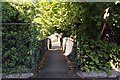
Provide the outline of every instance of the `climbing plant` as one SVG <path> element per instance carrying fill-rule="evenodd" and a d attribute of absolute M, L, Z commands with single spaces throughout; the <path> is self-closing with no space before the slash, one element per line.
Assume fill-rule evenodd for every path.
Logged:
<path fill-rule="evenodd" d="M 8 2 L 2 3 L 2 22 L 5 23 L 31 23 L 35 23 L 34 27 L 31 25 L 23 27 L 24 26 L 13 26 L 9 27 L 7 26 L 3 26 L 3 66 L 5 67 L 11 67 L 16 66 L 15 63 L 19 61 L 17 54 L 23 53 L 22 55 L 26 55 L 26 53 L 31 52 L 31 51 L 30 45 L 31 41 L 34 46 L 37 51 L 39 47 L 39 40 L 45 38 L 50 35 L 56 31 L 59 32 L 63 32 L 65 36 L 66 35 L 72 36 L 74 39 L 76 35 L 78 39 L 78 55 L 82 56 L 78 59 L 78 63 L 81 67 L 78 68 L 82 71 L 90 71 L 103 70 L 108 71 L 112 68 L 111 67 L 110 61 L 113 60 L 118 63 L 120 59 L 119 56 L 120 51 L 119 53 L 120 38 L 119 40 L 120 34 L 120 22 L 119 24 L 120 18 L 120 2 L 112 3 L 94 3 L 74 2 L 43 2 L 37 1 L 33 3 L 29 2 L 27 3 L 17 2 L 19 3 L 13 2 Z M 26 50 L 22 52 L 20 51 L 14 46 L 18 46 L 15 43 L 19 42 L 20 44 L 18 37 L 22 37 L 21 43 L 20 46 Z M 10 66 L 6 65 L 8 64 L 6 60 L 9 56 L 16 56 L 14 60 L 8 65 Z M 106 21 L 103 17 L 105 13 L 106 9 L 108 9 L 109 7 L 109 12 L 108 10 L 109 15 L 107 19 Z M 31 40 L 34 36 L 34 40 L 36 41 Z M 30 53 L 28 57 L 32 56 L 30 55 Z M 7 60 L 12 60 L 11 58 Z"/>
<path fill-rule="evenodd" d="M 29 12 L 31 11 L 25 11 L 28 10 L 32 8 L 31 5 L 32 4 L 14 3 L 3 2 L 2 5 L 2 23 L 3 21 L 2 29 L 3 27 L 2 34 L 2 43 L 3 41 L 2 49 L 3 47 L 2 56 L 2 61 L 3 73 L 13 73 L 26 72 L 30 71 L 30 70 L 33 66 L 33 53 L 32 53 L 34 46 L 36 49 L 34 50 L 37 50 L 36 53 L 39 53 L 39 41 L 35 36 L 39 35 L 35 27 L 35 24 L 31 24 L 33 20 L 32 17 L 32 13 Z"/>
<path fill-rule="evenodd" d="M 120 52 L 119 38 L 118 38 L 120 33 L 119 32 L 119 26 L 117 22 L 120 18 L 118 17 L 120 13 L 116 10 L 119 10 L 118 5 L 119 7 L 119 3 L 115 4 L 116 3 L 106 3 L 102 4 L 98 3 L 86 3 L 82 5 L 85 11 L 84 10 L 82 17 L 82 23 L 80 27 L 79 28 L 78 40 L 79 44 L 78 50 L 81 57 L 79 58 L 78 63 L 80 66 L 80 70 L 89 72 L 90 71 L 103 71 L 110 72 L 110 71 L 112 67 L 111 61 L 113 60 L 114 63 L 118 63 L 118 65 L 116 65 L 118 68 L 120 61 L 120 57 L 118 57 Z M 108 20 L 106 22 L 103 18 L 105 10 L 109 7 L 110 8 Z M 103 31 L 102 36 L 100 33 L 101 33 L 101 27 Z M 117 19 L 113 19 L 115 18 L 115 15 L 117 15 Z M 99 36 L 100 35 L 103 37 L 99 38 Z M 105 27 L 104 30 L 103 29 L 103 27 Z M 88 6 L 89 4 L 89 8 Z"/>
<path fill-rule="evenodd" d="M 105 41 L 97 40 L 96 41 L 92 39 L 88 39 L 90 38 L 84 36 L 84 38 L 82 35 L 81 39 L 79 39 L 80 41 L 79 48 L 78 50 L 80 54 L 80 58 L 78 59 L 79 69 L 83 71 L 89 72 L 90 71 L 105 71 L 110 73 L 112 69 L 111 63 L 112 59 L 115 63 L 119 63 L 120 61 L 119 53 L 120 51 L 120 46 L 117 46 L 117 45 L 113 43 L 113 44 L 110 43 Z M 115 66 L 119 66 L 117 65 L 119 64 L 115 65 Z"/>

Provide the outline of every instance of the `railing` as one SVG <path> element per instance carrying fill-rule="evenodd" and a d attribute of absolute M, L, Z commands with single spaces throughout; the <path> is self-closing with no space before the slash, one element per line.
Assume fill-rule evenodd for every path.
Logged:
<path fill-rule="evenodd" d="M 68 56 L 69 59 L 74 64 L 74 67 L 79 70 L 80 67 L 84 67 L 84 66 L 82 66 L 81 62 L 80 62 L 83 59 L 84 55 L 80 54 L 80 51 L 83 51 L 85 53 L 85 49 L 83 48 L 83 46 L 80 46 L 80 44 L 83 45 L 83 44 L 79 43 L 79 47 L 77 46 L 77 41 L 74 40 L 72 40 L 68 38 L 69 41 L 73 42 L 73 48 L 72 48 L 72 52 Z M 111 61 L 111 66 L 112 68 L 117 71 L 120 70 L 120 64 L 119 64 L 119 61 L 117 61 L 115 62 L 115 61 L 113 62 L 113 60 Z M 114 52 L 116 50 L 116 53 L 112 55 L 114 55 L 114 57 L 116 60 L 118 60 L 118 57 L 117 56 L 118 56 L 119 49 L 118 49 L 119 47 L 116 47 L 117 45 L 112 45 L 115 46 L 116 48 L 114 48 Z M 111 43 L 107 44 L 110 45 Z M 88 44 L 90 44 L 90 42 Z M 82 42 L 82 43 L 84 43 Z M 79 50 L 81 50 L 79 51 Z"/>
<path fill-rule="evenodd" d="M 70 61 L 75 65 L 73 66 L 77 68 L 78 63 L 77 60 L 78 55 L 77 54 L 77 42 L 74 40 L 70 38 L 66 38 L 65 46 L 64 50 L 65 49 L 63 52 L 65 53 L 68 47 L 70 47 L 71 48 L 72 46 L 72 49 L 71 52 L 68 53 L 68 57 Z M 69 43 L 67 44 L 67 41 L 69 41 Z M 69 46 L 67 45 L 69 44 L 72 44 Z M 71 45 L 73 44 L 73 46 Z"/>
<path fill-rule="evenodd" d="M 36 36 L 37 35 L 37 31 L 35 29 L 35 24 L 33 23 L 2 23 L 2 29 L 3 27 L 2 36 L 2 44 L 3 42 L 2 49 L 3 47 L 2 54 L 2 69 L 3 77 L 5 76 L 3 75 L 10 74 L 16 74 L 27 73 L 31 73 L 31 69 L 32 70 L 36 67 L 38 63 L 41 59 L 46 51 L 47 51 L 49 47 L 48 46 L 49 44 L 47 43 L 51 41 L 50 40 L 46 38 L 41 40 L 38 40 Z"/>
<path fill-rule="evenodd" d="M 27 34 L 26 30 L 25 31 L 26 33 L 23 33 L 23 30 L 26 28 L 30 28 L 31 24 L 27 23 L 29 24 L 12 23 L 2 23 L 2 29 L 3 27 L 2 36 L 2 43 L 3 41 L 2 49 L 3 47 L 2 54 L 2 61 L 3 75 L 4 73 L 7 74 L 20 73 L 20 72 L 24 73 L 22 72 L 28 72 L 28 69 L 32 68 L 32 64 L 33 60 L 32 62 L 33 58 L 32 57 L 33 53 L 32 53 L 33 51 L 32 46 L 34 45 L 30 44 L 33 42 L 29 39 L 31 39 L 31 32 L 29 33 L 30 35 Z M 24 28 L 23 26 L 24 24 Z"/>
<path fill-rule="evenodd" d="M 45 38 L 45 39 L 40 40 L 40 52 L 38 56 L 37 60 L 34 61 L 38 63 L 42 58 L 43 58 L 44 54 L 47 50 L 51 48 L 50 45 L 51 47 L 50 39 L 49 38 Z M 36 57 L 37 57 L 37 56 L 36 55 Z M 36 58 L 35 57 L 35 59 L 36 59 Z"/>
<path fill-rule="evenodd" d="M 31 71 L 35 76 L 37 74 L 40 66 L 39 63 L 40 65 L 39 61 L 40 62 L 48 49 L 50 49 L 49 45 L 50 47 L 51 43 L 50 45 L 50 39 L 47 38 L 40 40 L 39 43 L 40 46 L 38 51 L 40 52 L 36 54 L 35 52 L 34 59 L 34 65 L 31 70 Z"/>

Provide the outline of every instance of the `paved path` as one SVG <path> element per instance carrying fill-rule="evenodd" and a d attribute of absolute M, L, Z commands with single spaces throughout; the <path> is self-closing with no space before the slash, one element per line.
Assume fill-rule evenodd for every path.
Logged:
<path fill-rule="evenodd" d="M 63 56 L 63 54 L 61 50 L 59 50 L 59 45 L 56 45 L 59 43 L 55 42 L 57 43 L 54 42 L 54 43 L 51 50 L 50 50 L 48 54 L 47 52 L 47 59 L 45 64 L 42 70 L 40 70 L 40 71 L 36 77 L 39 78 L 75 78 L 74 74 L 71 72 L 67 64 L 67 62 L 65 56 Z"/>

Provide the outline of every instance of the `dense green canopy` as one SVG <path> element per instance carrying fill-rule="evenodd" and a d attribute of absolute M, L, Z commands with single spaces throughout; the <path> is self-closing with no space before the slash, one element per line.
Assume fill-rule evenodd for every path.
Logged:
<path fill-rule="evenodd" d="M 25 44 L 19 44 L 22 48 L 26 49 L 22 51 L 23 55 L 21 56 L 25 55 L 24 53 L 26 50 L 26 53 L 30 52 L 31 50 L 27 44 L 28 44 L 32 42 L 36 48 L 37 51 L 39 44 L 39 40 L 43 39 L 47 36 L 51 35 L 55 32 L 61 33 L 61 32 L 65 34 L 63 35 L 69 36 L 73 38 L 76 35 L 78 39 L 78 53 L 81 57 L 82 58 L 78 58 L 78 64 L 82 67 L 78 67 L 83 71 L 87 71 L 94 70 L 92 71 L 100 70 L 104 70 L 109 71 L 110 67 L 111 68 L 110 64 L 111 60 L 115 60 L 113 61 L 118 62 L 120 61 L 120 32 L 120 2 L 114 3 L 113 2 L 109 3 L 100 3 L 72 2 L 36 2 L 34 3 L 30 2 L 26 3 L 18 2 L 19 3 L 11 2 L 3 2 L 2 5 L 2 22 L 5 23 L 36 23 L 32 26 L 33 25 L 25 26 L 10 26 L 12 27 L 7 26 L 3 26 L 3 65 L 6 69 L 8 66 L 7 64 L 8 64 L 9 60 L 13 60 L 14 61 L 9 64 L 9 67 L 14 67 L 17 61 L 19 56 L 14 57 L 19 51 L 16 47 L 16 43 L 20 41 L 19 40 L 15 40 L 21 36 L 25 41 Z M 102 18 L 105 16 L 106 10 L 107 8 L 108 10 L 108 14 L 106 19 Z M 12 55 L 14 59 L 10 58 L 7 63 L 5 59 Z M 33 40 L 30 40 L 34 38 L 35 42 L 33 42 Z M 31 55 L 29 53 L 28 59 Z M 12 39 L 11 37 L 15 38 L 17 38 L 16 39 Z M 77 34 L 74 33 L 76 32 Z"/>

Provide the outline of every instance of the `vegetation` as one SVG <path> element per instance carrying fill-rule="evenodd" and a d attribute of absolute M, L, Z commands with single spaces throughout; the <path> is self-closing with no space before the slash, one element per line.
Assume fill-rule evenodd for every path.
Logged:
<path fill-rule="evenodd" d="M 33 20 L 32 19 L 29 12 L 29 15 L 26 11 L 27 8 L 31 8 L 31 5 L 26 4 L 14 4 L 12 7 L 10 3 L 4 2 L 6 3 L 2 3 L 2 13 L 3 15 L 2 22 L 6 24 L 2 26 L 3 29 L 2 34 L 3 39 L 3 44 L 2 48 L 3 48 L 2 54 L 3 58 L 2 59 L 3 73 L 11 73 L 28 72 L 33 66 L 32 67 L 33 63 L 33 48 L 37 48 L 34 50 L 37 50 L 36 53 L 39 53 L 39 40 L 35 37 L 37 34 L 37 32 L 33 26 L 35 26 L 35 24 L 34 23 L 32 27 L 32 24 L 26 24 L 24 25 L 24 23 L 28 23 L 32 23 Z M 23 23 L 23 24 L 15 24 L 13 23 Z M 6 23 L 12 23 L 9 25 Z M 17 6 L 17 8 L 19 8 L 20 9 L 16 9 Z M 15 7 L 13 6 L 16 5 L 16 7 Z"/>
<path fill-rule="evenodd" d="M 96 40 L 88 39 L 87 37 L 83 37 L 83 35 L 80 40 L 81 43 L 79 45 L 79 50 L 78 48 L 80 56 L 80 57 L 78 61 L 79 66 L 80 66 L 79 68 L 80 70 L 89 72 L 90 71 L 105 71 L 110 73 L 112 69 L 111 64 L 111 63 L 113 59 L 114 63 L 119 63 L 120 61 L 119 52 L 120 54 L 120 46 L 115 45 L 117 44 L 106 42 L 107 41 Z M 118 64 L 113 64 L 116 66 L 118 66 Z"/>
<path fill-rule="evenodd" d="M 2 3 L 2 11 L 3 17 L 2 19 L 3 23 L 36 23 L 32 26 L 33 25 L 27 25 L 23 26 L 23 25 L 18 26 L 14 25 L 7 26 L 3 26 L 3 72 L 6 73 L 12 70 L 8 70 L 8 69 L 16 66 L 16 70 L 20 67 L 19 64 L 24 64 L 22 65 L 30 69 L 32 67 L 24 61 L 28 61 L 28 63 L 32 64 L 32 50 L 34 47 L 35 51 L 35 52 L 39 53 L 39 41 L 46 37 L 46 36 L 50 35 L 56 31 L 58 32 L 62 32 L 65 34 L 63 35 L 71 36 L 73 39 L 76 34 L 78 41 L 78 55 L 80 55 L 80 58 L 78 58 L 78 64 L 80 65 L 79 69 L 82 71 L 96 71 L 100 70 L 107 71 L 107 72 L 111 70 L 111 63 L 110 65 L 111 59 L 112 61 L 120 63 L 120 32 L 120 2 L 114 3 L 97 3 L 71 2 L 65 3 L 67 2 L 47 2 L 25 3 L 10 3 L 4 2 L 6 3 Z M 103 16 L 105 15 L 106 8 L 108 11 L 109 16 L 108 16 L 104 20 Z"/>

